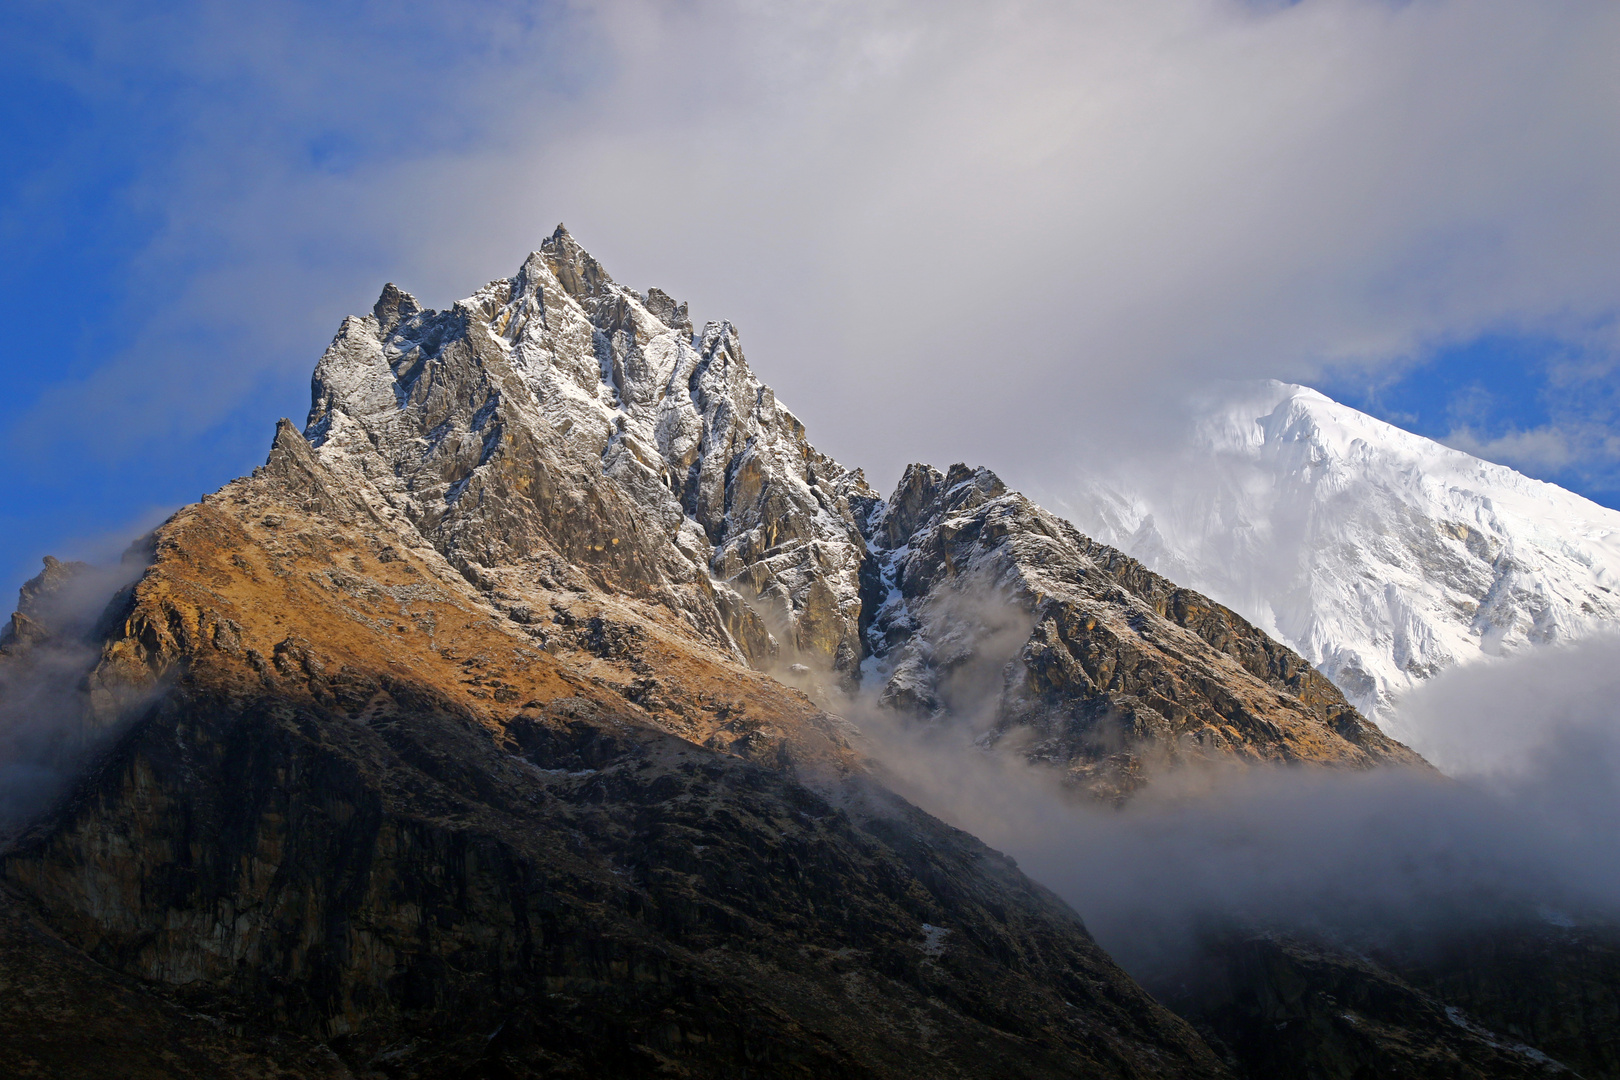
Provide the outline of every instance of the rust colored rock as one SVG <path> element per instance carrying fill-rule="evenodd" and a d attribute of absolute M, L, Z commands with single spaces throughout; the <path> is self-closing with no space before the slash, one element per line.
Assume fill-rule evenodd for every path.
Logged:
<path fill-rule="evenodd" d="M 743 666 L 722 643 L 657 599 L 595 585 L 586 573 L 553 592 L 508 591 L 497 568 L 449 559 L 412 520 L 282 426 L 265 468 L 173 516 L 151 539 L 154 561 L 105 621 L 91 679 L 148 696 L 65 799 L 4 850 L 0 873 L 60 944 L 49 993 L 126 1010 L 141 1000 L 139 1075 L 183 1077 L 197 1055 L 215 1055 L 217 1076 L 918 1076 L 1224 1076 L 1224 1069 L 1189 1027 L 1157 1004 L 1103 955 L 1074 914 L 996 853 L 890 795 L 870 779 L 836 721 L 803 695 Z M 113 1036 L 82 1043 L 80 1014 L 33 997 L 0 1038 L 27 1038 L 28 1059 L 65 1076 L 88 1075 Z M 41 955 L 0 936 L 0 979 L 36 978 Z M 144 1073 L 156 1041 L 174 1052 Z"/>

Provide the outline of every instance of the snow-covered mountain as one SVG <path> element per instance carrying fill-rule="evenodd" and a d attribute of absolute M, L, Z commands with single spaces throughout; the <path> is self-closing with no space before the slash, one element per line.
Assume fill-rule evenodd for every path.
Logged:
<path fill-rule="evenodd" d="M 1269 380 L 1228 385 L 1200 400 L 1179 446 L 1150 461 L 1089 463 L 1062 507 L 1083 531 L 1130 553 L 1157 571 L 1233 607 L 1297 650 L 1337 684 L 1356 705 L 1400 737 L 1408 736 L 1391 704 L 1402 692 L 1446 667 L 1620 627 L 1620 514 L 1560 488 L 1391 426 L 1304 387 Z"/>

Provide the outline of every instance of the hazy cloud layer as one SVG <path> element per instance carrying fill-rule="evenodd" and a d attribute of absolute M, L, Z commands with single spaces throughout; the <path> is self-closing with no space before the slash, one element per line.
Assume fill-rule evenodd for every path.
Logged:
<path fill-rule="evenodd" d="M 1608 635 L 1567 645 L 1529 650 L 1491 663 L 1450 669 L 1421 684 L 1397 703 L 1406 730 L 1417 733 L 1412 747 L 1442 769 L 1454 775 L 1509 776 L 1523 771 L 1547 753 L 1548 732 L 1620 733 L 1620 636 Z M 1608 761 L 1601 756 L 1593 762 L 1615 767 L 1615 782 L 1620 784 L 1620 760 Z"/>
<path fill-rule="evenodd" d="M 64 793 L 89 756 L 105 748 L 157 689 L 103 685 L 99 704 L 93 704 L 89 676 L 97 664 L 106 620 L 119 618 L 131 584 L 150 563 L 148 549 L 131 547 L 118 563 L 72 564 L 57 569 L 58 579 L 35 594 L 20 635 L 0 633 L 5 652 L 0 658 L 0 847 L 11 831 L 24 826 Z"/>
<path fill-rule="evenodd" d="M 508 272 L 559 218 L 623 280 L 691 298 L 698 317 L 733 317 L 753 360 L 826 449 L 890 482 L 907 459 L 982 460 L 1027 486 L 1084 438 L 1152 440 L 1161 388 L 1207 375 L 1306 378 L 1321 361 L 1381 364 L 1492 326 L 1587 324 L 1612 310 L 1620 281 L 1620 126 L 1615 125 L 1620 10 L 1608 3 L 1316 0 L 1290 5 L 1191 0 L 1151 3 L 654 3 L 629 1 L 566 5 L 177 6 L 166 15 L 82 6 L 88 52 L 63 53 L 62 74 L 98 94 L 167 77 L 185 90 L 167 102 L 175 151 L 141 166 L 133 195 L 164 223 L 135 265 L 142 316 L 127 352 L 43 396 L 10 440 L 46 456 L 54 439 L 88 440 L 112 456 L 200 430 L 250 394 L 289 403 L 341 313 L 366 309 L 384 277 L 442 304 Z"/>
<path fill-rule="evenodd" d="M 1620 640 L 1539 651 L 1476 671 L 1443 674 L 1419 694 L 1431 737 L 1421 749 L 1448 767 L 1451 777 L 1405 771 L 1239 770 L 1184 774 L 1145 793 L 1120 810 L 1079 803 L 1061 791 L 1051 770 L 970 746 L 971 730 L 944 725 L 922 730 L 874 708 L 856 712 L 898 789 L 927 809 L 1014 855 L 1026 870 L 1071 901 L 1109 952 L 1139 975 L 1191 954 L 1204 921 L 1234 916 L 1281 928 L 1394 939 L 1470 932 L 1503 918 L 1614 919 L 1620 909 L 1620 721 L 1614 710 Z"/>

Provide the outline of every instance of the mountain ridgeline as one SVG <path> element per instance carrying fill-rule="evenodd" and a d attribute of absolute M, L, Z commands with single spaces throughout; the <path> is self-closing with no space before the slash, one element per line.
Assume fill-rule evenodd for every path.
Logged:
<path fill-rule="evenodd" d="M 1232 612 L 1085 537 L 980 469 L 911 467 L 890 499 L 810 445 L 803 426 L 751 372 L 730 323 L 692 327 L 684 304 L 620 286 L 561 227 L 517 272 L 440 313 L 389 285 L 370 314 L 346 320 L 316 368 L 307 427 L 279 425 L 266 466 L 183 509 L 141 543 L 127 583 L 90 619 L 52 614 L 76 569 L 55 563 L 30 588 L 0 647 L 0 684 L 13 705 L 49 681 L 56 736 L 27 743 L 70 781 L 0 849 L 0 1040 L 23 1075 L 90 1076 L 114 1056 L 129 1076 L 534 1077 L 1222 1077 L 1233 1067 L 1112 963 L 1072 911 L 1000 855 L 889 793 L 833 701 L 860 689 L 921 724 L 974 723 L 984 743 L 1051 769 L 1079 796 L 1117 801 L 1190 762 L 1243 762 L 1355 768 L 1423 763 L 1368 723 L 1310 665 Z"/>
<path fill-rule="evenodd" d="M 369 318 L 348 319 L 318 366 L 306 435 L 321 463 L 428 542 L 499 610 L 521 617 L 599 591 L 760 671 L 802 665 L 857 682 L 863 661 L 887 700 L 936 719 L 951 714 L 945 686 L 970 658 L 992 677 L 996 731 L 1027 729 L 1036 736 L 1029 754 L 1068 770 L 1083 787 L 1126 791 L 1157 763 L 1197 756 L 1360 765 L 1417 760 L 1362 720 L 1328 681 L 1231 611 L 1173 585 L 1032 505 L 985 470 L 910 468 L 891 500 L 881 500 L 862 476 L 814 450 L 802 425 L 751 372 L 730 323 L 710 323 L 694 334 L 685 309 L 655 288 L 643 296 L 618 284 L 562 229 L 512 278 L 492 284 L 446 313 L 428 311 L 390 285 Z M 1028 621 L 1023 639 L 990 628 Z"/>

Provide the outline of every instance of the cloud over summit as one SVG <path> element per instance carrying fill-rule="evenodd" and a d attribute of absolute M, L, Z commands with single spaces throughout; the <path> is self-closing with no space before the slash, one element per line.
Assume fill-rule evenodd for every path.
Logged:
<path fill-rule="evenodd" d="M 1601 3 L 1169 0 L 1154 4 L 829 2 L 779 6 L 721 0 L 673 6 L 628 0 L 585 4 L 282 6 L 259 10 L 199 2 L 167 10 L 25 7 L 43 78 L 67 87 L 107 124 L 133 125 L 119 196 L 138 206 L 148 226 L 117 261 L 93 269 L 124 302 L 106 315 L 109 346 L 82 357 L 4 418 L 0 437 L 50 474 L 67 446 L 92 470 L 142 452 L 177 454 L 263 420 L 266 397 L 297 414 L 310 365 L 342 314 L 366 309 L 384 279 L 441 306 L 515 266 L 559 218 L 621 279 L 690 299 L 696 317 L 736 320 L 751 359 L 826 450 L 888 482 L 909 459 L 980 460 L 1029 488 L 1088 437 L 1106 444 L 1152 439 L 1165 386 L 1212 376 L 1308 379 L 1326 362 L 1376 367 L 1420 356 L 1427 347 L 1508 325 L 1552 334 L 1608 316 L 1620 294 L 1620 126 L 1615 125 L 1620 11 Z M 121 112 L 109 102 L 133 92 L 142 107 Z"/>

